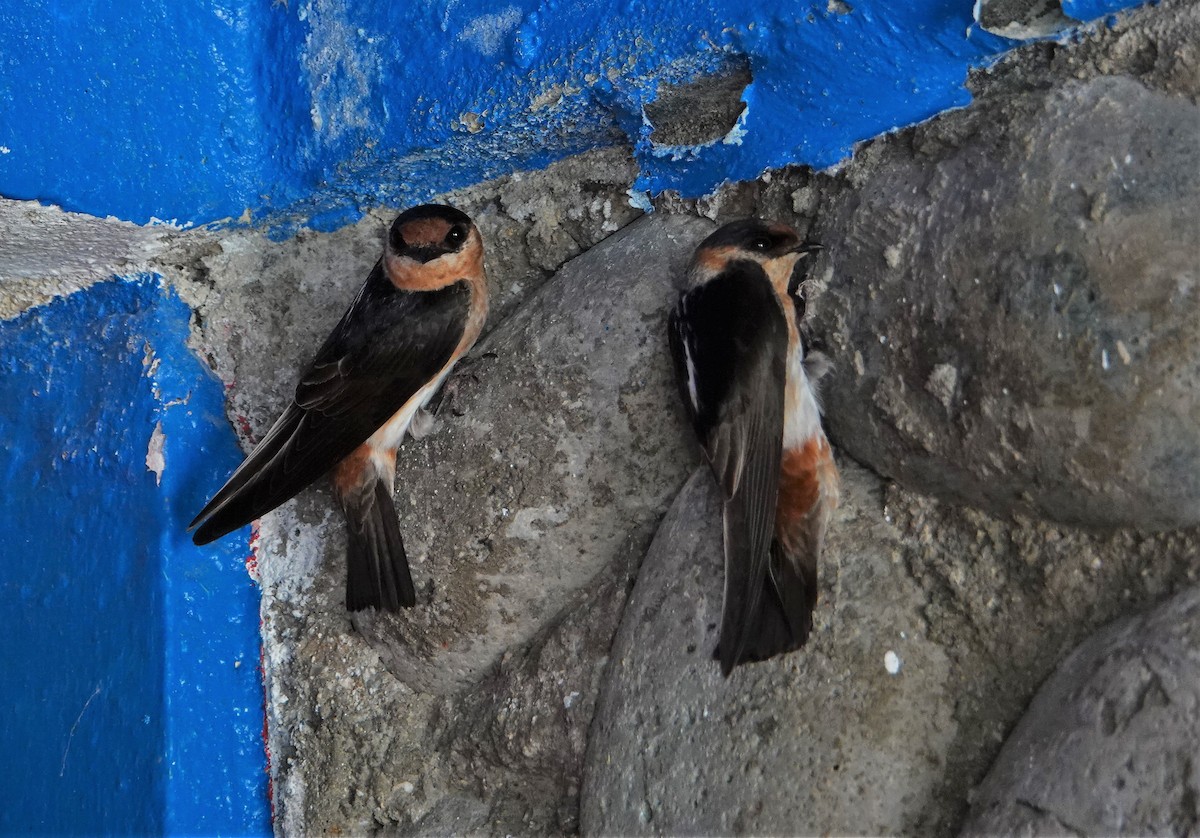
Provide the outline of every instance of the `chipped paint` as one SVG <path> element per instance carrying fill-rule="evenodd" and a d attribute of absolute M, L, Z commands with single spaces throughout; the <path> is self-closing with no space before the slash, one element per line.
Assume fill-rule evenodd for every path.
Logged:
<path fill-rule="evenodd" d="M 145 460 L 146 468 L 155 475 L 156 485 L 161 485 L 162 474 L 165 468 L 164 446 L 165 440 L 161 422 L 157 422 L 151 435 Z"/>
<path fill-rule="evenodd" d="M 70 4 L 56 13 L 41 0 L 23 0 L 0 10 L 0 38 L 19 45 L 0 79 L 0 195 L 58 203 L 68 209 L 144 223 L 157 218 L 180 224 L 268 222 L 280 236 L 301 225 L 330 230 L 355 219 L 370 206 L 411 204 L 434 194 L 600 146 L 629 142 L 642 169 L 634 193 L 704 194 L 726 179 L 752 179 L 767 168 L 799 163 L 823 169 L 845 159 L 854 143 L 967 103 L 966 74 L 1017 44 L 976 26 L 971 3 L 955 0 L 778 3 L 767 0 L 665 0 L 633 4 L 597 4 L 581 0 L 518 0 L 498 8 L 481 0 L 438 0 L 418 5 L 387 2 L 203 0 L 198 3 Z M 744 92 L 745 114 L 721 141 L 694 147 L 655 148 L 644 110 L 664 83 L 681 82 L 712 71 L 732 58 L 747 61 L 754 78 Z M 1088 20 L 1134 4 L 1128 0 L 1067 0 L 1061 9 L 1074 20 Z"/>

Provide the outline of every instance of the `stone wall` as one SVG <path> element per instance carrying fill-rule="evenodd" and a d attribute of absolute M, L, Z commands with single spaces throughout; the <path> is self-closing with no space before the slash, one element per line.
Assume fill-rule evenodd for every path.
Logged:
<path fill-rule="evenodd" d="M 694 200 L 664 193 L 645 216 L 628 199 L 639 170 L 629 147 L 595 151 L 443 196 L 475 216 L 486 238 L 493 307 L 488 334 L 450 381 L 437 433 L 401 448 L 396 499 L 418 589 L 418 607 L 398 615 L 347 615 L 343 609 L 344 529 L 329 490 L 321 484 L 263 519 L 257 533 L 275 827 L 279 833 L 814 833 L 1095 832 L 1188 831 L 1198 820 L 1190 744 L 1193 587 L 1200 557 L 1200 397 L 1196 396 L 1200 271 L 1200 3 L 1170 0 L 1083 33 L 1027 46 L 970 79 L 972 105 L 863 144 L 837 171 L 778 168 Z M 720 550 L 715 495 L 682 419 L 667 360 L 665 321 L 679 267 L 716 222 L 751 214 L 789 221 L 826 245 L 811 274 L 810 337 L 834 359 L 823 395 L 846 495 L 829 533 L 813 636 L 805 650 L 722 677 L 710 656 L 719 604 Z M 279 241 L 256 229 L 182 231 L 138 228 L 4 201 L 2 242 L 39 242 L 44 228 L 97 240 L 87 259 L 29 246 L 4 261 L 4 314 L 113 274 L 145 269 L 163 274 L 193 311 L 191 346 L 226 384 L 228 416 L 248 448 L 289 399 L 296 375 L 378 257 L 390 212 L 375 211 L 332 233 L 305 232 Z M 1142 723 L 1183 741 L 1129 792 L 1132 768 L 1171 737 L 1138 736 Z M 1103 624 L 1127 620 L 1068 655 Z M 1135 616 L 1178 593 L 1157 615 Z"/>
<path fill-rule="evenodd" d="M 1168 3 L 1066 44 L 1033 44 L 972 81 L 975 104 L 866 145 L 836 174 L 786 168 L 695 202 L 672 199 L 572 260 L 499 319 L 454 389 L 455 407 L 434 437 L 404 446 L 398 493 L 423 601 L 412 613 L 350 622 L 339 610 L 342 580 L 340 524 L 323 489 L 264 522 L 262 543 L 277 803 L 280 829 L 519 833 L 952 832 L 962 824 L 970 797 L 1035 690 L 1072 646 L 1102 624 L 1189 585 L 1196 571 L 1195 373 L 1197 201 L 1197 6 Z M 713 491 L 697 464 L 667 373 L 663 317 L 671 299 L 670 276 L 713 222 L 753 213 L 796 223 L 827 246 L 813 270 L 811 333 L 836 362 L 824 389 L 828 423 L 846 482 L 846 500 L 831 529 L 813 640 L 804 651 L 721 678 L 710 656 L 719 601 L 720 557 Z M 1095 827 L 1133 833 L 1166 822 L 1125 815 Z M 255 395 L 252 428 L 266 424 L 289 383 L 267 400 Z M 485 233 L 500 221 L 484 206 Z"/>

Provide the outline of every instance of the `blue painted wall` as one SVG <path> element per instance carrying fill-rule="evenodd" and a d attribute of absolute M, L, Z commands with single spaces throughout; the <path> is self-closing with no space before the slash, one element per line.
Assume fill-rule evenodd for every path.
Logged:
<path fill-rule="evenodd" d="M 1069 17 L 1082 21 L 1089 21 L 1116 12 L 1134 5 L 1126 0 L 1062 0 L 1062 11 Z"/>
<path fill-rule="evenodd" d="M 965 73 L 1014 45 L 973 28 L 970 0 L 855 0 L 845 3 L 750 0 L 510 0 L 436 0 L 419 4 L 382 0 L 197 0 L 193 2 L 93 3 L 88 0 L 13 0 L 0 10 L 0 195 L 57 202 L 66 208 L 145 223 L 153 217 L 197 224 L 225 218 L 262 219 L 285 231 L 297 223 L 329 229 L 355 218 L 365 206 L 409 204 L 437 192 L 625 138 L 633 143 L 642 171 L 639 189 L 702 194 L 726 178 L 752 178 L 764 168 L 798 162 L 823 167 L 844 157 L 853 143 L 966 102 Z M 754 75 L 744 121 L 732 138 L 701 148 L 655 148 L 641 107 L 655 97 L 659 79 L 684 77 L 714 65 L 731 54 L 748 56 Z M 1086 19 L 1135 4 L 1132 0 L 1067 0 L 1067 12 Z"/>
<path fill-rule="evenodd" d="M 245 569 L 246 540 L 195 548 L 183 531 L 188 519 L 241 457 L 223 412 L 223 389 L 185 348 L 190 310 L 151 276 L 107 282 L 0 324 L 0 469 L 5 495 L 0 511 L 0 611 L 6 618 L 0 637 L 0 683 L 4 684 L 5 712 L 0 717 L 0 751 L 5 769 L 0 788 L 0 831 L 4 833 L 263 834 L 269 829 L 258 630 L 258 594 Z M 164 465 L 160 483 L 145 461 L 156 428 L 161 428 Z"/>
<path fill-rule="evenodd" d="M 0 5 L 0 195 L 58 203 L 67 208 L 144 223 L 153 217 L 184 222 L 206 221 L 241 212 L 243 206 L 261 203 L 258 191 L 278 176 L 268 170 L 263 181 L 258 166 L 274 152 L 262 116 L 269 106 L 260 97 L 267 93 L 253 59 L 260 52 L 259 30 L 263 15 L 257 4 L 236 0 L 195 4 L 154 0 L 96 3 L 85 0 L 17 0 Z"/>

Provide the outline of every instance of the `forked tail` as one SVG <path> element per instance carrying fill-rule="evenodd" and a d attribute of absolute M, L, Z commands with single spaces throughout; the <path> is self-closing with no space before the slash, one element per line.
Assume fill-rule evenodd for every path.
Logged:
<path fill-rule="evenodd" d="M 345 509 L 348 527 L 346 606 L 349 611 L 358 611 L 370 607 L 391 611 L 414 606 L 417 600 L 391 494 L 382 481 L 376 481 L 373 491 L 362 493 L 360 506 Z"/>
<path fill-rule="evenodd" d="M 771 544 L 769 569 L 759 600 L 758 612 L 748 629 L 738 664 L 765 660 L 803 647 L 811 632 L 813 612 L 817 601 L 817 584 L 815 563 L 808 567 L 787 557 L 777 540 Z"/>

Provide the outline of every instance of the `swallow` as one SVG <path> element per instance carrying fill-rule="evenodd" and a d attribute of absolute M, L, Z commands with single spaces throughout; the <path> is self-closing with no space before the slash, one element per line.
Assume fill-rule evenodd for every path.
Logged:
<path fill-rule="evenodd" d="M 407 432 L 418 437 L 432 422 L 424 408 L 457 363 L 478 339 L 487 315 L 488 301 L 481 235 L 469 216 L 449 206 L 423 205 L 404 211 L 391 225 L 383 253 L 349 307 L 300 378 L 290 404 L 250 454 L 190 524 L 196 545 L 203 545 L 244 526 L 287 501 L 328 472 L 348 525 L 346 608 L 352 612 L 371 607 L 392 611 L 415 605 L 415 592 L 393 501 L 397 449 Z"/>
<path fill-rule="evenodd" d="M 830 366 L 823 354 L 806 352 L 799 327 L 805 312 L 802 260 L 820 247 L 806 242 L 790 227 L 751 219 L 732 222 L 718 229 L 698 246 L 685 275 L 684 289 L 668 320 L 669 341 L 681 399 L 723 499 L 724 589 L 720 634 L 715 655 L 726 678 L 738 664 L 762 660 L 800 648 L 810 635 L 818 591 L 817 567 L 827 526 L 839 499 L 839 478 L 821 422 L 816 384 Z"/>

